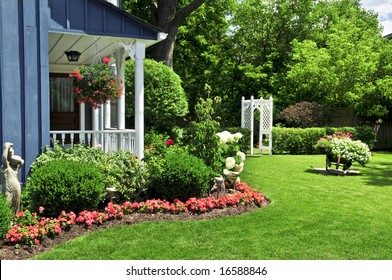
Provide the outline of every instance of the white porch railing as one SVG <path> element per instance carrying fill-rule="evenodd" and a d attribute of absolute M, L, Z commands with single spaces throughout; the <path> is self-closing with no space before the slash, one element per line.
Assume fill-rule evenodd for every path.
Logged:
<path fill-rule="evenodd" d="M 76 144 L 83 144 L 88 145 L 94 147 L 101 147 L 104 152 L 109 152 L 115 150 L 128 150 L 134 153 L 135 151 L 135 129 L 130 129 L 118 130 L 112 129 L 114 130 L 104 130 L 100 131 L 86 130 L 78 131 L 80 130 L 72 131 L 50 131 L 50 134 L 53 140 L 59 141 L 59 145 L 66 148 L 72 147 Z"/>

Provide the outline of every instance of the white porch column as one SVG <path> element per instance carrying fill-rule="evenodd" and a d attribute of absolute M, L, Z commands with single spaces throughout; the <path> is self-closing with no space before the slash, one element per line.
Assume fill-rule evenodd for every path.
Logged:
<path fill-rule="evenodd" d="M 135 154 L 141 161 L 144 157 L 144 69 L 145 47 L 145 42 L 136 42 L 135 47 L 135 128 L 136 132 L 135 147 Z"/>
<path fill-rule="evenodd" d="M 117 75 L 121 78 L 122 82 L 122 94 L 118 100 L 117 101 L 117 128 L 120 129 L 125 129 L 125 87 L 124 78 L 125 60 L 125 56 L 124 58 L 125 51 L 124 49 L 120 49 L 114 53 L 114 57 L 116 61 L 116 65 Z"/>
<path fill-rule="evenodd" d="M 80 103 L 79 107 L 80 111 L 79 110 L 80 114 L 79 123 L 80 130 L 85 130 L 85 103 Z"/>
<path fill-rule="evenodd" d="M 105 120 L 104 129 L 110 128 L 111 126 L 111 104 L 110 100 L 108 101 L 107 101 L 104 108 L 105 111 L 104 122 Z"/>
<path fill-rule="evenodd" d="M 99 129 L 99 109 L 96 109 L 92 108 L 92 130 L 94 131 L 98 131 Z M 92 138 L 92 146 L 96 146 L 99 143 L 97 138 L 97 134 L 94 134 Z"/>

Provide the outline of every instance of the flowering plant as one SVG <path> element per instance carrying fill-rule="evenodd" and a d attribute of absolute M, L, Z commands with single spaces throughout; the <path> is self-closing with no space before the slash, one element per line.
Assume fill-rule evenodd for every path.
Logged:
<path fill-rule="evenodd" d="M 335 133 L 337 134 L 330 135 L 326 138 L 320 138 L 316 145 L 316 149 L 323 150 L 327 155 L 334 159 L 340 159 L 340 161 L 344 161 L 349 162 L 356 161 L 362 165 L 365 165 L 371 158 L 371 154 L 370 150 L 366 144 L 358 140 L 355 141 L 351 139 L 351 133 L 344 134 L 340 132 Z"/>
<path fill-rule="evenodd" d="M 74 96 L 77 102 L 82 103 L 90 102 L 94 108 L 100 108 L 102 104 L 106 103 L 109 100 L 113 100 L 117 99 L 121 96 L 122 92 L 121 79 L 114 74 L 109 65 L 111 59 L 107 58 L 104 58 L 102 63 L 87 65 L 83 65 L 76 68 L 68 76 L 73 79 L 73 89 Z"/>
<path fill-rule="evenodd" d="M 40 217 L 35 213 L 31 213 L 28 211 L 20 212 L 15 215 L 13 226 L 5 236 L 6 243 L 13 244 L 18 248 L 21 244 L 32 245 L 39 245 L 46 236 L 54 237 L 64 230 L 68 230 L 75 225 L 81 225 L 88 228 L 94 225 L 100 225 L 110 220 L 118 220 L 123 218 L 125 214 L 140 213 L 152 214 L 155 213 L 169 213 L 173 214 L 186 213 L 205 213 L 217 209 L 221 209 L 227 207 L 236 207 L 240 205 L 254 205 L 261 206 L 265 201 L 263 194 L 253 189 L 247 183 L 243 182 L 235 185 L 236 193 L 217 198 L 213 196 L 206 198 L 191 198 L 184 202 L 176 199 L 172 202 L 158 199 L 152 199 L 140 202 L 125 202 L 121 205 L 110 202 L 108 204 L 102 212 L 84 210 L 77 215 L 72 212 L 67 213 L 63 210 L 58 218 L 50 218 Z M 42 213 L 43 209 L 42 207 L 39 212 Z"/>
<path fill-rule="evenodd" d="M 225 167 L 223 170 L 223 174 L 226 178 L 227 181 L 234 187 L 235 183 L 239 183 L 240 181 L 239 174 L 243 171 L 244 163 L 246 157 L 244 153 L 240 151 L 238 151 L 234 157 L 227 157 L 225 163 Z"/>
<path fill-rule="evenodd" d="M 242 171 L 244 166 L 244 162 L 246 157 L 244 153 L 239 150 L 240 148 L 238 144 L 239 140 L 244 136 L 239 132 L 233 134 L 227 131 L 223 131 L 223 132 L 216 133 L 220 140 L 221 149 L 222 149 L 223 158 L 225 158 L 224 165 L 223 174 L 226 178 L 230 185 L 234 186 L 235 183 L 239 183 L 240 181 L 239 175 Z"/>

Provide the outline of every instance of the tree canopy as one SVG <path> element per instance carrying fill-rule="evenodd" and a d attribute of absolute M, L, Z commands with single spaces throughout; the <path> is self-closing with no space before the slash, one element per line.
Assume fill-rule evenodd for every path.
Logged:
<path fill-rule="evenodd" d="M 176 31 L 176 43 L 173 47 L 173 69 L 181 77 L 191 110 L 200 98 L 204 98 L 218 96 L 223 103 L 215 112 L 221 116 L 221 123 L 230 126 L 239 125 L 241 96 L 274 97 L 275 112 L 279 112 L 291 105 L 302 101 L 315 102 L 334 107 L 349 107 L 355 109 L 359 115 L 373 119 L 383 118 L 387 116 L 392 106 L 392 41 L 382 37 L 382 32 L 375 12 L 363 8 L 359 0 L 221 0 L 210 1 L 206 0 L 184 18 Z M 150 3 L 175 2 L 175 13 L 196 1 L 187 0 L 169 1 L 126 0 L 131 12 L 151 22 L 154 15 Z"/>

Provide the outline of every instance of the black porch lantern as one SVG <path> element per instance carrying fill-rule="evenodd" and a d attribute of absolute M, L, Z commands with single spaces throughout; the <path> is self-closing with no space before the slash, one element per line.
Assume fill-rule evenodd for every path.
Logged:
<path fill-rule="evenodd" d="M 78 61 L 81 54 L 80 52 L 76 51 L 66 51 L 65 53 L 69 62 L 74 62 Z"/>

